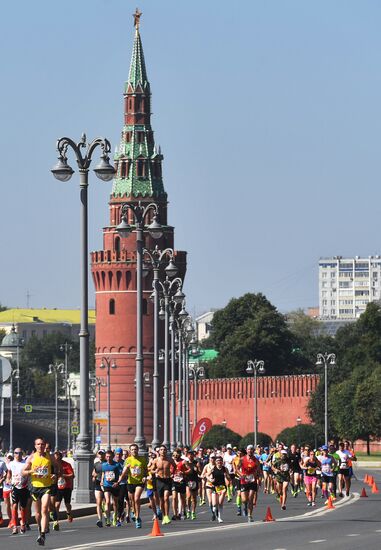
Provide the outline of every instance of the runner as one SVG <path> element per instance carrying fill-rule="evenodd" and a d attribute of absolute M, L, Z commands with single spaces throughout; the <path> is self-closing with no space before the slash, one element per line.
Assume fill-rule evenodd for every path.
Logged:
<path fill-rule="evenodd" d="M 242 501 L 244 505 L 244 515 L 248 517 L 248 522 L 253 522 L 253 506 L 256 504 L 255 499 L 258 489 L 258 479 L 261 473 L 259 461 L 254 454 L 254 449 L 253 445 L 248 445 L 246 450 L 247 454 L 241 458 L 240 463 L 238 467 L 238 471 L 240 475 L 240 489 Z"/>
<path fill-rule="evenodd" d="M 226 493 L 226 489 L 227 485 L 230 481 L 230 476 L 228 471 L 223 465 L 223 456 L 217 456 L 215 466 L 211 470 L 207 477 L 207 478 L 212 484 L 212 503 L 213 507 L 214 521 L 217 517 L 218 522 L 221 523 L 223 522 L 222 514 L 224 501 Z"/>
<path fill-rule="evenodd" d="M 172 503 L 173 513 L 172 520 L 181 520 L 181 514 L 183 511 L 185 517 L 186 483 L 186 475 L 191 471 L 188 465 L 188 458 L 184 459 L 181 458 L 181 449 L 175 449 L 172 454 L 175 467 L 173 474 L 172 493 Z M 188 457 L 190 450 L 186 449 L 186 457 Z"/>
<path fill-rule="evenodd" d="M 118 521 L 123 522 L 125 515 L 125 511 L 126 501 L 129 501 L 127 489 L 127 479 L 120 477 L 118 482 L 119 486 L 118 509 Z M 123 458 L 123 450 L 120 446 L 114 450 L 114 461 L 121 465 L 123 471 L 123 469 L 125 464 L 125 460 L 127 460 Z"/>
<path fill-rule="evenodd" d="M 144 489 L 148 471 L 147 468 L 147 462 L 145 457 L 139 457 L 139 446 L 133 443 L 130 447 L 130 456 L 125 460 L 124 467 L 119 483 L 123 483 L 123 481 L 127 476 L 127 486 L 129 501 L 135 517 L 135 526 L 138 530 L 142 525 L 142 521 L 140 516 L 141 504 L 141 496 Z"/>
<path fill-rule="evenodd" d="M 12 508 L 11 499 L 12 487 L 11 483 L 7 480 L 7 476 L 5 475 L 3 482 L 3 491 L 2 491 L 4 503 L 7 515 L 9 519 L 8 527 L 12 529 Z M 12 453 L 7 453 L 5 460 L 5 466 L 7 470 L 8 470 L 14 458 Z M 5 473 L 6 474 L 6 470 Z"/>
<path fill-rule="evenodd" d="M 196 520 L 196 510 L 198 489 L 200 484 L 201 466 L 200 462 L 194 457 L 196 451 L 190 450 L 188 454 L 189 459 L 188 466 L 189 470 L 186 474 L 186 498 L 187 504 L 186 517 L 187 519 Z"/>
<path fill-rule="evenodd" d="M 287 454 L 286 450 L 282 448 L 278 453 L 275 453 L 274 458 L 272 465 L 273 470 L 275 475 L 276 485 L 278 496 L 282 510 L 286 510 L 287 493 L 288 487 L 290 480 L 290 461 Z"/>
<path fill-rule="evenodd" d="M 339 465 L 338 478 L 338 493 L 339 497 L 343 497 L 343 490 L 345 489 L 347 497 L 350 493 L 351 479 L 351 473 L 352 461 L 357 459 L 351 452 L 348 448 L 346 450 L 344 442 L 339 442 L 339 448 L 336 452 L 339 458 L 338 465 Z"/>
<path fill-rule="evenodd" d="M 0 526 L 2 525 L 4 521 L 3 519 L 1 507 L 1 503 L 3 502 L 3 482 L 6 478 L 8 469 L 6 464 L 4 460 L 0 460 Z"/>
<path fill-rule="evenodd" d="M 301 489 L 300 490 L 301 478 L 301 465 L 300 467 L 301 456 L 299 451 L 297 448 L 296 444 L 292 443 L 290 447 L 289 457 L 290 461 L 290 472 L 291 488 L 291 492 L 292 496 L 296 498 Z"/>
<path fill-rule="evenodd" d="M 121 527 L 121 522 L 117 520 L 118 512 L 118 501 L 119 491 L 118 480 L 122 471 L 122 465 L 114 461 L 114 454 L 112 450 L 107 450 L 105 455 L 106 461 L 102 463 L 102 468 L 101 487 L 103 488 L 105 500 L 105 506 L 106 520 L 105 524 L 108 528 L 111 524 L 110 516 L 111 514 L 111 503 L 113 506 L 113 511 L 114 511 L 112 524 L 114 526 Z"/>
<path fill-rule="evenodd" d="M 337 465 L 336 461 L 333 457 L 328 454 L 328 448 L 325 444 L 321 448 L 323 454 L 319 456 L 319 460 L 321 467 L 322 493 L 326 499 L 330 496 L 335 500 L 334 490 L 334 486 L 333 482 L 334 478 L 334 469 Z"/>
<path fill-rule="evenodd" d="M 28 476 L 24 476 L 22 473 L 25 466 L 25 462 L 22 457 L 23 454 L 21 448 L 17 447 L 14 452 L 14 460 L 10 462 L 8 466 L 7 481 L 12 486 L 11 500 L 12 498 L 12 533 L 13 535 L 18 533 L 18 509 L 20 506 L 20 513 L 21 517 L 20 526 L 20 533 L 26 533 L 26 522 L 27 506 L 29 497 L 28 482 Z"/>
<path fill-rule="evenodd" d="M 233 483 L 235 487 L 236 494 L 236 498 L 237 516 L 241 516 L 242 514 L 241 506 L 242 500 L 241 494 L 240 479 L 239 467 L 241 459 L 245 456 L 246 453 L 244 449 L 239 449 L 233 461 L 234 475 L 233 479 Z"/>
<path fill-rule="evenodd" d="M 150 472 L 156 476 L 157 489 L 160 500 L 160 507 L 163 514 L 162 524 L 168 524 L 172 521 L 169 516 L 169 497 L 172 490 L 172 476 L 175 469 L 175 465 L 172 459 L 167 457 L 167 449 L 165 445 L 162 445 L 159 449 L 159 456 L 152 461 Z"/>
<path fill-rule="evenodd" d="M 310 449 L 308 457 L 307 455 L 301 462 L 301 467 L 304 471 L 304 482 L 306 490 L 306 495 L 308 502 L 307 506 L 316 506 L 316 497 L 317 475 L 316 471 L 320 468 L 320 464 L 318 460 L 315 455 L 314 450 Z"/>
<path fill-rule="evenodd" d="M 102 506 L 104 499 L 104 493 L 101 486 L 102 472 L 102 466 L 105 461 L 105 450 L 99 450 L 97 454 L 97 458 L 94 462 L 94 466 L 92 474 L 92 478 L 94 483 L 94 490 L 96 505 L 97 515 L 98 519 L 96 524 L 99 528 L 103 528 L 103 513 Z"/>
<path fill-rule="evenodd" d="M 205 483 L 205 488 L 206 494 L 208 501 L 209 507 L 211 511 L 212 517 L 212 521 L 216 520 L 215 514 L 213 510 L 212 493 L 213 485 L 211 481 L 209 481 L 208 477 L 215 466 L 216 460 L 216 456 L 213 452 L 209 456 L 209 463 L 205 465 L 203 470 L 201 476 Z"/>
<path fill-rule="evenodd" d="M 231 444 L 227 444 L 226 449 L 226 451 L 223 456 L 223 462 L 228 472 L 231 479 L 233 479 L 234 474 L 234 470 L 233 461 L 236 455 L 233 451 L 232 446 Z M 232 480 L 227 486 L 227 500 L 229 503 L 232 499 L 233 487 Z"/>
<path fill-rule="evenodd" d="M 202 472 L 204 467 L 208 462 L 208 456 L 204 456 L 204 450 L 201 446 L 197 451 L 196 460 L 197 461 L 199 466 L 199 470 Z M 199 493 L 199 505 L 201 506 L 205 504 L 206 496 L 205 483 L 205 479 L 201 478 L 198 485 L 199 489 L 198 491 Z"/>
<path fill-rule="evenodd" d="M 53 524 L 53 530 L 59 530 L 59 513 L 62 500 L 64 500 L 67 514 L 67 518 L 69 522 L 73 522 L 71 502 L 71 498 L 73 489 L 74 471 L 70 463 L 62 459 L 62 454 L 59 450 L 54 453 L 54 458 L 58 468 L 61 473 L 57 481 L 57 495 L 55 501 L 56 518 Z"/>
<path fill-rule="evenodd" d="M 43 547 L 45 543 L 45 536 L 49 528 L 49 517 L 50 497 L 52 484 L 56 482 L 57 476 L 54 472 L 54 468 L 53 461 L 49 453 L 45 451 L 46 445 L 44 438 L 36 438 L 35 445 L 36 450 L 27 460 L 21 475 L 30 475 L 31 483 L 31 492 L 32 498 L 35 504 L 35 515 L 39 531 L 39 535 L 36 542 Z"/>
<path fill-rule="evenodd" d="M 263 452 L 260 457 L 260 462 L 262 466 L 263 480 L 263 493 L 267 494 L 270 493 L 271 489 L 271 467 L 268 461 L 269 456 L 270 456 L 268 447 L 264 447 Z"/>

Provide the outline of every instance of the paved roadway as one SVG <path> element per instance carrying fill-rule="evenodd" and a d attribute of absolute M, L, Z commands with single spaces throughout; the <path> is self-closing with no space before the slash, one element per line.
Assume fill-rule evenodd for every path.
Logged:
<path fill-rule="evenodd" d="M 143 529 L 137 530 L 131 524 L 118 528 L 96 528 L 94 516 L 74 520 L 72 524 L 62 521 L 60 532 L 47 535 L 46 548 L 57 550 L 92 550 L 96 548 L 103 550 L 126 548 L 162 550 L 166 548 L 188 550 L 203 546 L 207 549 L 211 544 L 218 545 L 219 550 L 241 549 L 282 550 L 305 550 L 310 548 L 344 550 L 375 550 L 381 548 L 381 471 L 367 471 L 374 476 L 380 488 L 380 494 L 373 495 L 366 485 L 369 498 L 358 498 L 364 484 L 357 481 L 353 483 L 353 493 L 351 497 L 336 500 L 336 510 L 326 510 L 319 495 L 317 507 L 313 509 L 307 507 L 305 498 L 302 493 L 296 499 L 289 497 L 287 511 L 282 511 L 273 496 L 260 494 L 254 523 L 248 524 L 245 518 L 237 517 L 234 504 L 227 504 L 224 511 L 224 524 L 210 523 L 210 513 L 205 506 L 199 507 L 197 520 L 191 521 L 172 522 L 169 526 L 161 527 L 165 537 L 150 537 L 152 513 L 146 506 L 143 512 Z M 32 525 L 32 531 L 24 535 L 12 536 L 6 528 L 0 529 L 0 548 L 6 550 L 21 550 L 36 547 L 36 527 Z M 270 523 L 262 523 L 268 505 L 277 521 Z M 366 471 L 361 472 L 362 477 Z"/>

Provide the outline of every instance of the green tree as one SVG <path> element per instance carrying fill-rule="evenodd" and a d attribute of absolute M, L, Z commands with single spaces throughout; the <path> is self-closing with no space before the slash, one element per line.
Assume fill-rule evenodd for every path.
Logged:
<path fill-rule="evenodd" d="M 297 426 L 286 428 L 279 433 L 276 440 L 284 443 L 285 445 L 290 446 L 292 443 L 304 445 L 308 445 L 313 448 L 318 445 L 322 442 L 324 438 L 322 434 L 316 426 L 308 424 L 301 424 Z"/>
<path fill-rule="evenodd" d="M 221 425 L 214 425 L 211 429 L 202 440 L 202 446 L 205 448 L 218 448 L 225 444 L 229 443 L 233 446 L 237 446 L 241 438 L 241 435 L 236 433 L 225 426 Z"/>
<path fill-rule="evenodd" d="M 5 311 L 9 308 L 5 306 L 4 306 L 0 303 L 0 312 Z"/>
<path fill-rule="evenodd" d="M 272 442 L 272 437 L 267 434 L 262 432 L 258 432 L 257 435 L 257 444 L 264 447 L 265 446 L 270 446 Z M 247 434 L 241 439 L 239 443 L 239 447 L 243 449 L 246 449 L 247 445 L 254 444 L 254 432 L 252 432 Z"/>
<path fill-rule="evenodd" d="M 266 373 L 271 374 L 280 374 L 289 372 L 292 364 L 292 358 L 293 338 L 284 318 L 268 300 L 261 294 L 246 294 L 240 298 L 231 300 L 226 307 L 216 312 L 213 319 L 213 342 L 220 355 L 209 365 L 209 376 L 214 377 L 239 376 L 246 375 L 246 364 L 249 359 L 263 359 L 266 364 Z"/>

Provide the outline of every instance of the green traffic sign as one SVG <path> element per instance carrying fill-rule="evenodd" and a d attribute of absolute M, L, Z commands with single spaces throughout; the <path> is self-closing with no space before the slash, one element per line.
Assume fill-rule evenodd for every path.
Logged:
<path fill-rule="evenodd" d="M 71 427 L 71 431 L 72 435 L 78 435 L 79 433 L 79 427 L 75 425 Z"/>
<path fill-rule="evenodd" d="M 27 413 L 31 413 L 33 410 L 33 409 L 32 405 L 25 405 L 24 407 L 24 411 Z"/>

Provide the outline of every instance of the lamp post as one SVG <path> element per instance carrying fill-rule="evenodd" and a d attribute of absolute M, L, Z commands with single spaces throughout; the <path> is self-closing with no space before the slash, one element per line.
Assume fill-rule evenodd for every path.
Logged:
<path fill-rule="evenodd" d="M 69 180 L 74 172 L 67 162 L 67 152 L 69 147 L 73 150 L 78 165 L 80 177 L 81 224 L 81 317 L 79 337 L 80 343 L 80 385 L 81 389 L 80 402 L 80 432 L 77 438 L 74 456 L 76 467 L 76 488 L 74 492 L 74 500 L 79 503 L 87 503 L 93 499 L 93 493 L 90 489 L 90 482 L 92 470 L 91 460 L 92 456 L 89 428 L 89 341 L 88 318 L 88 174 L 93 152 L 98 145 L 102 150 L 100 161 L 94 169 L 97 177 L 104 181 L 110 181 L 116 172 L 109 162 L 109 154 L 111 150 L 110 142 L 103 138 L 97 138 L 87 145 L 86 135 L 83 134 L 78 144 L 68 137 L 62 137 L 57 142 L 57 149 L 59 153 L 58 161 L 51 171 L 58 180 L 65 182 Z M 85 148 L 85 154 L 81 153 Z"/>
<path fill-rule="evenodd" d="M 101 387 L 106 387 L 107 385 L 103 378 L 99 377 L 94 377 L 91 382 L 94 388 L 96 388 L 97 392 L 97 396 L 96 401 L 98 405 L 98 412 L 100 412 Z M 101 431 L 101 427 L 99 421 L 97 425 L 98 426 L 97 435 L 99 436 Z"/>
<path fill-rule="evenodd" d="M 225 446 L 226 442 L 226 438 L 227 440 L 226 434 L 227 436 L 226 432 L 226 428 L 227 422 L 225 418 L 221 423 L 223 427 L 223 436 L 225 441 L 223 443 Z"/>
<path fill-rule="evenodd" d="M 300 427 L 302 420 L 300 416 L 298 414 L 298 417 L 296 419 L 297 426 L 298 442 L 298 443 L 299 448 L 301 443 L 300 436 Z"/>
<path fill-rule="evenodd" d="M 48 374 L 54 374 L 55 378 L 55 447 L 54 447 L 57 452 L 58 448 L 58 375 L 64 374 L 64 363 L 56 363 L 54 364 L 50 364 L 49 367 Z"/>
<path fill-rule="evenodd" d="M 19 379 L 19 369 L 12 369 L 10 379 L 10 415 L 9 436 L 9 452 L 13 452 L 13 379 L 15 379 L 18 383 Z"/>
<path fill-rule="evenodd" d="M 135 222 L 137 259 L 136 264 L 137 277 L 136 281 L 137 303 L 137 330 L 136 353 L 136 427 L 135 443 L 138 445 L 140 451 L 144 453 L 146 450 L 146 442 L 144 434 L 144 393 L 143 370 L 144 366 L 143 347 L 143 290 L 142 286 L 143 272 L 143 234 L 144 230 L 148 230 L 150 234 L 154 239 L 158 239 L 162 236 L 163 232 L 162 226 L 158 223 L 158 207 L 154 202 L 143 206 L 139 200 L 139 204 L 124 203 L 121 208 L 121 221 L 117 228 L 118 233 L 122 238 L 127 236 L 132 232 L 133 228 L 128 222 L 128 211 L 131 211 Z M 153 220 L 149 225 L 145 225 L 146 219 L 151 212 L 153 212 Z"/>
<path fill-rule="evenodd" d="M 187 335 L 187 328 L 191 320 L 185 308 L 185 300 L 183 300 L 180 311 L 175 320 L 175 325 L 177 337 L 177 341 L 178 373 L 178 418 L 176 439 L 181 447 L 185 442 L 184 431 L 185 417 L 184 411 L 185 395 L 185 355 L 184 357 Z M 191 325 L 191 329 L 193 332 L 193 328 Z"/>
<path fill-rule="evenodd" d="M 172 280 L 167 276 L 163 282 L 157 280 L 157 285 L 163 297 L 159 314 L 159 318 L 165 321 L 164 348 L 164 382 L 163 387 L 164 409 L 163 422 L 164 426 L 163 435 L 163 445 L 170 446 L 170 426 L 169 403 L 169 339 L 170 317 L 170 300 L 171 302 L 171 308 L 182 301 L 185 297 L 182 291 L 182 281 L 178 276 Z M 173 415 L 175 404 L 175 397 L 172 389 L 171 402 L 172 423 L 171 421 L 172 433 L 175 425 L 173 422 Z M 171 375 L 173 386 L 175 379 L 174 356 L 173 351 L 171 363 Z M 172 434 L 172 444 L 175 436 Z M 172 312 L 171 317 L 172 320 Z"/>
<path fill-rule="evenodd" d="M 60 351 L 65 353 L 64 354 L 65 358 L 64 363 L 65 367 L 64 376 L 65 380 L 69 380 L 68 373 L 68 357 L 69 353 L 72 349 L 72 345 L 67 342 L 64 342 L 66 343 L 60 345 Z M 65 385 L 65 394 L 66 400 L 68 397 L 67 388 Z"/>
<path fill-rule="evenodd" d="M 324 387 L 325 391 L 324 406 L 324 425 L 325 441 L 325 445 L 328 445 L 328 364 L 332 366 L 336 366 L 336 355 L 333 353 L 327 353 L 327 352 L 323 354 L 318 352 L 317 357 L 316 366 L 322 366 L 324 363 Z"/>
<path fill-rule="evenodd" d="M 188 377 L 191 382 L 193 379 L 194 389 L 194 404 L 193 425 L 196 426 L 197 424 L 197 409 L 198 391 L 198 387 L 197 382 L 205 377 L 205 371 L 203 366 L 199 365 L 189 365 L 188 370 L 189 368 L 189 373 Z"/>
<path fill-rule="evenodd" d="M 154 448 L 160 444 L 159 435 L 159 312 L 160 292 L 158 284 L 160 268 L 167 258 L 169 260 L 168 264 L 164 269 L 165 274 L 170 278 L 176 276 L 178 270 L 174 261 L 174 252 L 172 248 L 167 248 L 161 252 L 157 245 L 154 250 L 151 252 L 146 249 L 142 249 L 145 258 L 147 257 L 153 269 L 153 288 L 154 316 L 154 358 L 153 381 L 153 437 L 151 445 Z"/>
<path fill-rule="evenodd" d="M 107 413 L 108 435 L 108 439 L 107 450 L 111 450 L 111 411 L 110 402 L 111 404 L 110 395 L 110 369 L 116 369 L 117 367 L 116 363 L 112 360 L 110 358 L 102 357 L 100 366 L 101 370 L 106 368 L 107 402 Z"/>
<path fill-rule="evenodd" d="M 67 398 L 67 450 L 71 449 L 70 448 L 71 436 L 71 392 L 76 389 L 76 384 L 74 380 L 70 380 L 70 378 L 66 378 L 64 388 L 65 386 L 65 391 Z"/>
<path fill-rule="evenodd" d="M 262 360 L 255 360 L 254 361 L 250 360 L 247 362 L 247 366 L 246 371 L 249 374 L 253 374 L 254 378 L 254 395 L 253 393 L 254 399 L 254 446 L 256 449 L 257 443 L 258 420 L 257 401 L 257 374 L 265 374 L 264 361 Z"/>

